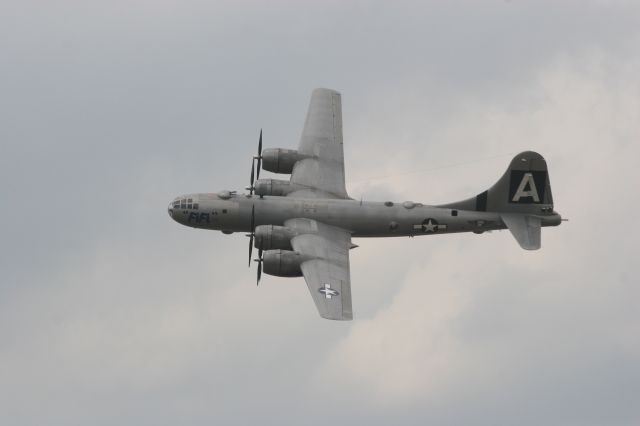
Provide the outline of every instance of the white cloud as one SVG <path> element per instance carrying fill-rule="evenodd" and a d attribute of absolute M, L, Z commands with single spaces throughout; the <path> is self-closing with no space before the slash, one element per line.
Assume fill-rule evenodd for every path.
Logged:
<path fill-rule="evenodd" d="M 547 154 L 556 207 L 572 221 L 543 231 L 543 249 L 533 254 L 519 250 L 506 231 L 499 235 L 440 238 L 422 249 L 434 252 L 417 256 L 382 248 L 372 259 L 392 257 L 391 263 L 405 261 L 411 272 L 398 283 L 388 283 L 398 289 L 389 306 L 370 319 L 358 321 L 333 352 L 315 380 L 319 389 L 338 388 L 385 405 L 415 404 L 436 407 L 470 397 L 465 389 L 482 389 L 483 397 L 515 403 L 514 390 L 532 392 L 527 396 L 535 401 L 539 387 L 555 386 L 556 380 L 583 384 L 583 398 L 598 392 L 597 373 L 621 347 L 631 358 L 640 355 L 637 320 L 626 298 L 640 295 L 628 280 L 635 244 L 640 235 L 633 223 L 633 212 L 640 207 L 637 196 L 635 159 L 640 153 L 640 145 L 630 142 L 640 136 L 640 87 L 633 71 L 640 71 L 640 65 L 622 67 L 597 53 L 575 58 L 560 58 L 542 69 L 527 91 L 537 102 L 512 101 L 506 105 L 488 105 L 470 99 L 462 111 L 435 130 L 440 145 L 451 154 L 452 148 L 474 138 L 479 140 L 477 151 L 523 150 L 531 147 Z M 469 174 L 444 170 L 435 191 L 444 196 L 448 189 L 469 187 Z M 390 183 L 411 192 L 421 188 L 411 177 L 401 175 L 389 179 Z M 476 192 L 492 183 L 486 177 L 471 180 Z M 531 105 L 523 110 L 509 110 L 510 103 Z M 541 414 L 538 420 L 553 421 Z"/>

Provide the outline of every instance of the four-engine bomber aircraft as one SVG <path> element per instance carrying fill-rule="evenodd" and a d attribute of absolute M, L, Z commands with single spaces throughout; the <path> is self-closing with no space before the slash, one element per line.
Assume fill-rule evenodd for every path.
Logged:
<path fill-rule="evenodd" d="M 465 232 L 480 233 L 508 228 L 522 248 L 532 251 L 541 247 L 541 226 L 558 226 L 562 219 L 554 210 L 546 162 L 538 153 L 528 151 L 517 154 L 500 180 L 488 190 L 467 200 L 438 206 L 430 206 L 410 201 L 400 202 L 364 202 L 349 198 L 345 187 L 341 103 L 341 95 L 334 90 L 316 89 L 312 95 L 298 150 L 282 149 L 262 149 L 262 131 L 260 135 L 257 157 L 253 158 L 249 192 L 243 195 L 227 190 L 215 194 L 205 193 L 180 196 L 170 203 L 168 213 L 177 223 L 196 228 L 219 230 L 224 233 L 245 232 L 249 237 L 249 263 L 254 243 L 258 251 L 258 282 L 263 269 L 266 274 L 284 277 L 304 277 L 318 311 L 324 319 L 347 320 L 353 319 L 350 282 L 349 250 L 357 246 L 351 242 L 351 237 L 393 237 Z M 260 168 L 276 173 L 291 174 L 290 180 L 259 179 Z M 253 181 L 256 160 L 258 179 Z"/>

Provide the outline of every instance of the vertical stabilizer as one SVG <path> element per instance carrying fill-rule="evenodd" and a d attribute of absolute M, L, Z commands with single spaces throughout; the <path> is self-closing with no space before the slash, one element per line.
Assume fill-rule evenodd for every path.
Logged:
<path fill-rule="evenodd" d="M 540 154 L 530 151 L 526 151 L 515 156 L 503 176 L 487 191 L 476 197 L 476 205 L 480 209 L 484 207 L 484 211 L 542 214 L 553 211 L 553 200 L 546 161 Z"/>
<path fill-rule="evenodd" d="M 522 248 L 529 250 L 539 249 L 541 245 L 541 226 L 554 226 L 560 224 L 561 218 L 554 210 L 553 201 L 546 161 L 540 154 L 532 151 L 525 151 L 515 156 L 506 171 L 498 181 L 489 189 L 472 198 L 463 201 L 439 206 L 447 208 L 483 212 L 493 212 L 500 213 L 500 217 Z"/>
<path fill-rule="evenodd" d="M 447 204 L 440 207 L 465 210 L 512 213 L 543 214 L 553 214 L 553 201 L 546 161 L 540 154 L 530 151 L 526 151 L 515 156 L 506 171 L 498 181 L 489 189 L 472 198 L 459 202 Z"/>

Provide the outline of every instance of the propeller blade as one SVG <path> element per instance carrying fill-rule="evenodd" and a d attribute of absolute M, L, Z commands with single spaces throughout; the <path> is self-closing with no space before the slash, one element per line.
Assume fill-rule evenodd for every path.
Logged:
<path fill-rule="evenodd" d="M 254 187 L 254 183 L 255 163 L 252 159 L 251 173 L 250 178 L 250 186 L 249 191 L 250 189 L 250 194 L 253 195 Z"/>
<path fill-rule="evenodd" d="M 259 179 L 260 172 L 261 168 L 261 164 L 262 156 L 261 158 L 262 144 L 262 130 L 261 128 L 260 132 L 258 150 L 258 154 L 257 159 L 258 163 L 257 168 L 257 177 L 255 178 Z"/>
<path fill-rule="evenodd" d="M 258 253 L 258 260 L 257 281 L 256 285 L 258 285 L 261 277 L 262 269 L 262 261 L 263 263 L 262 256 L 262 250 L 263 249 L 259 248 Z"/>
<path fill-rule="evenodd" d="M 255 233 L 255 205 L 252 205 L 252 209 L 250 225 L 250 232 L 249 237 L 250 235 L 249 254 L 249 268 L 251 264 L 251 259 L 253 246 L 253 242 Z"/>
<path fill-rule="evenodd" d="M 257 279 L 256 285 L 258 286 L 261 277 L 262 267 L 262 262 L 258 262 Z"/>
<path fill-rule="evenodd" d="M 257 161 L 258 165 L 257 166 L 257 170 L 256 179 L 260 179 L 259 178 L 261 167 L 261 157 L 259 157 Z"/>

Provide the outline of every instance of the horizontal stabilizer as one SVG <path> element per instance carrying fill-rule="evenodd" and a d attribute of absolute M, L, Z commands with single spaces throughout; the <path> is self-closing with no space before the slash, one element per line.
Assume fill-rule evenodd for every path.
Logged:
<path fill-rule="evenodd" d="M 521 247 L 526 250 L 538 250 L 541 246 L 541 220 L 539 217 L 530 215 L 514 213 L 502 213 L 501 217 L 503 221 Z"/>

